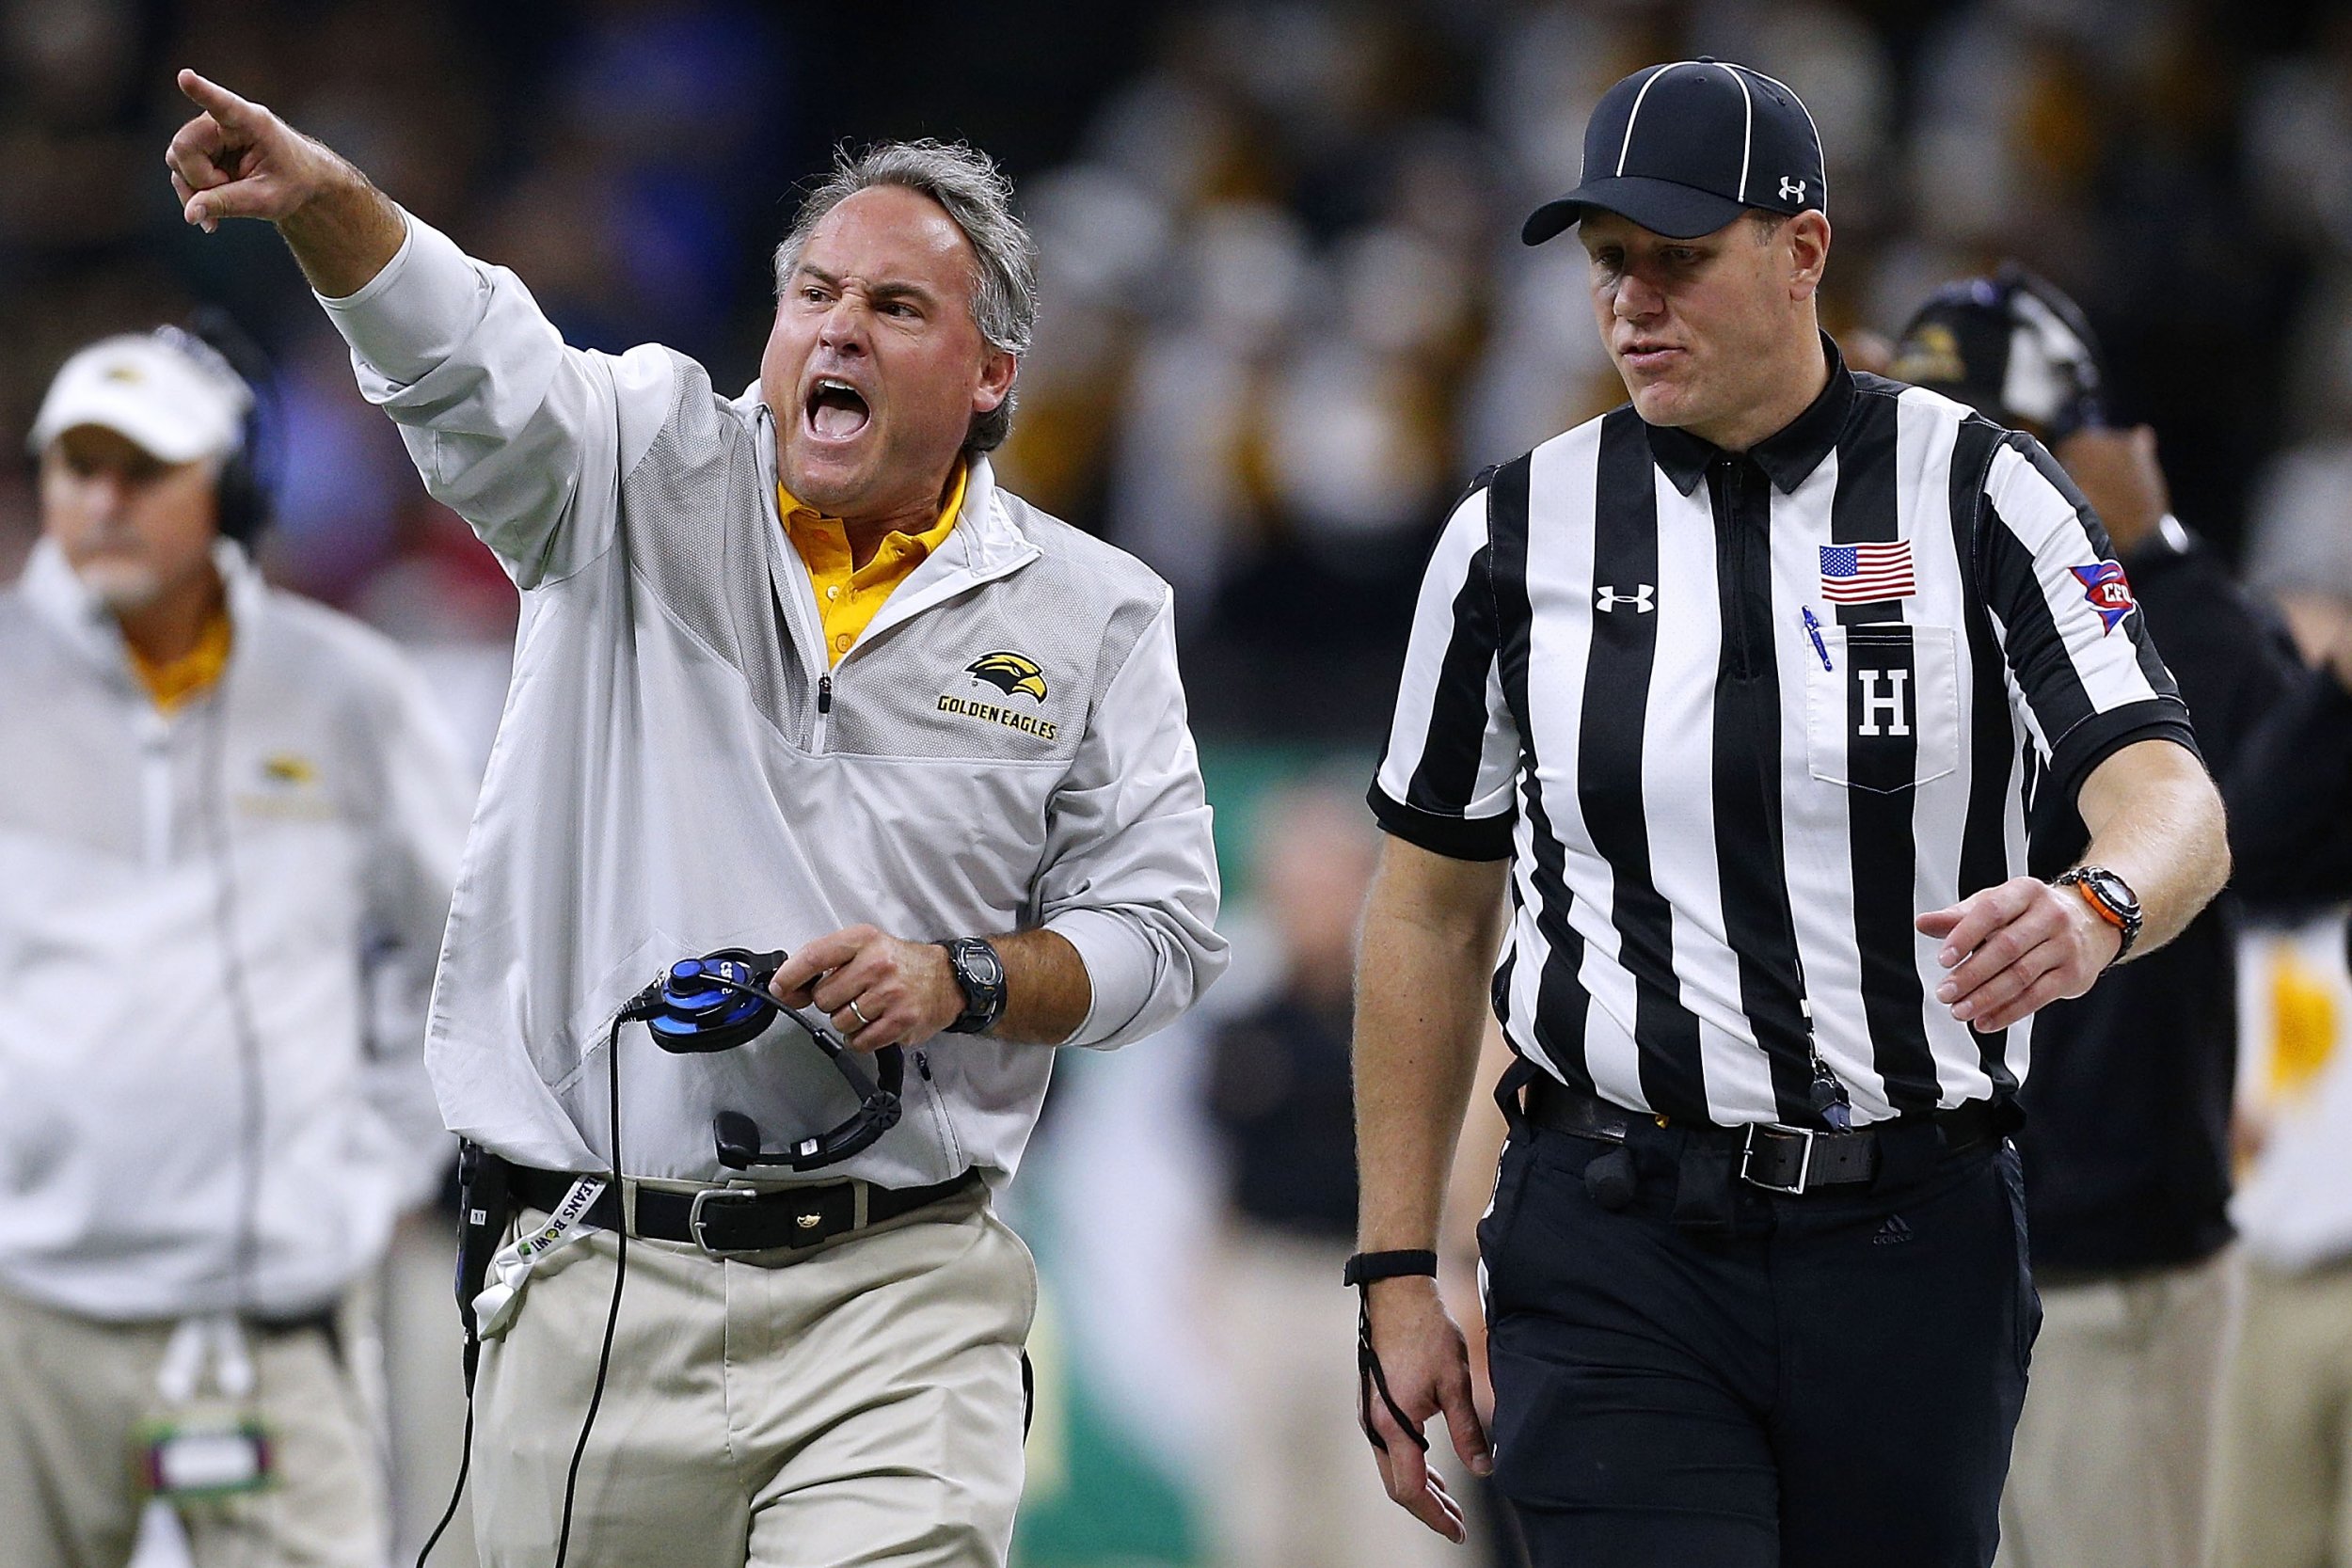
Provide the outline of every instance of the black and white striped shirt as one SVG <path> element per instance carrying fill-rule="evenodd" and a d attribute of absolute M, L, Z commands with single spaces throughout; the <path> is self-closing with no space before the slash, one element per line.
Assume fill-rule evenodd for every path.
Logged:
<path fill-rule="evenodd" d="M 1832 347 L 1830 384 L 1804 415 L 1742 458 L 1619 408 L 1485 474 L 1453 515 L 1426 571 L 1391 734 L 1370 800 L 1389 832 L 1456 859 L 1512 859 L 1513 918 L 1492 994 L 1511 1047 L 1565 1082 L 1629 1107 L 1726 1125 L 1774 1120 L 1811 1125 L 1807 1006 L 1823 1061 L 1848 1087 L 1856 1124 L 2008 1094 L 2026 1073 L 2028 1026 L 1978 1036 L 1934 1000 L 1936 942 L 1915 934 L 1913 917 L 2025 871 L 2025 803 L 2035 787 L 2073 792 L 2097 762 L 2126 742 L 2158 736 L 2195 749 L 2187 720 L 2094 515 L 2044 451 L 1933 393 L 1847 371 Z"/>

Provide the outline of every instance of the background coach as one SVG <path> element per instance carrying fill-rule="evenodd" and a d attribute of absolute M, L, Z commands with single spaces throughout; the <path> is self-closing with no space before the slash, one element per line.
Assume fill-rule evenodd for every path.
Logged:
<path fill-rule="evenodd" d="M 1495 1473 L 1539 1564 L 1734 1568 L 1983 1568 L 1995 1551 L 1998 1502 L 2035 1323 L 2010 1101 L 2025 1071 L 2030 1013 L 2178 932 L 2226 879 L 2221 809 L 2099 522 L 2046 452 L 1941 397 L 1848 371 L 1815 319 L 1831 239 L 1819 135 L 1792 91 L 1747 68 L 1705 59 L 1645 69 L 1610 89 L 1588 124 L 1581 185 L 1529 220 L 1530 244 L 1581 225 L 1596 321 L 1632 402 L 1483 476 L 1451 520 L 1427 572 L 1375 808 L 1391 833 L 1366 919 L 1357 1048 L 1367 1361 L 1364 1416 L 1392 1496 L 1440 1530 L 1460 1526 L 1416 1449 L 1421 1423 L 1441 1410 L 1467 1462 L 1488 1464 L 1459 1337 L 1429 1277 L 1444 1177 L 1470 1084 L 1486 981 L 1525 1087 L 1482 1237 L 1496 1407 Z M 2090 830 L 2084 862 L 2055 886 L 2025 876 L 2025 751 Z"/>
<path fill-rule="evenodd" d="M 651 344 L 618 357 L 566 349 L 520 282 L 401 211 L 349 164 L 261 108 L 183 71 L 199 114 L 168 154 L 188 220 L 273 219 L 351 345 L 363 390 L 397 420 L 430 489 L 470 521 L 525 593 L 516 673 L 451 920 L 426 1053 L 450 1123 L 509 1163 L 529 1208 L 550 1209 L 583 1172 L 626 1177 L 589 1216 L 606 1228 L 547 1266 L 481 1364 L 477 1537 L 487 1564 L 546 1564 L 577 1497 L 580 1560 L 689 1568 L 872 1563 L 994 1568 L 1005 1560 L 1022 1478 L 1025 1339 L 1037 1299 L 1034 1265 L 987 1200 L 1019 1163 L 1059 1044 L 1118 1045 L 1175 1019 L 1225 967 L 1211 829 L 1177 673 L 1169 589 L 1140 564 L 997 488 L 985 453 L 1002 439 L 1035 309 L 1031 247 L 993 164 L 969 148 L 891 143 L 842 163 L 808 196 L 775 258 L 779 299 L 757 385 L 730 399 L 685 356 Z M 904 1118 L 823 1182 L 722 1190 L 713 1117 L 735 1110 L 793 1140 L 838 1121 L 846 1095 L 825 1058 L 791 1027 L 720 1055 L 670 1055 L 610 1021 L 670 960 L 728 945 L 793 949 L 773 987 L 863 1049 L 907 1048 Z"/>

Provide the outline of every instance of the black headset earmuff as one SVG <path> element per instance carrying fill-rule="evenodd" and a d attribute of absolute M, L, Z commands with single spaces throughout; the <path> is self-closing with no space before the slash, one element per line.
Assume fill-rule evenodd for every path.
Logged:
<path fill-rule="evenodd" d="M 204 306 L 194 312 L 187 329 L 164 328 L 155 335 L 212 375 L 230 374 L 244 384 L 249 397 L 237 448 L 223 458 L 215 487 L 217 525 L 220 534 L 251 550 L 272 520 L 270 487 L 263 476 L 270 471 L 268 441 L 272 434 L 262 407 L 271 381 L 270 365 L 259 346 L 219 307 Z"/>

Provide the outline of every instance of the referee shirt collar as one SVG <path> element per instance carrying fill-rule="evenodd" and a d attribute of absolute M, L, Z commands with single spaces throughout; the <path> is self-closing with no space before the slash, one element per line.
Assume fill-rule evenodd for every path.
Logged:
<path fill-rule="evenodd" d="M 1824 332 L 1820 334 L 1829 372 L 1825 388 L 1803 414 L 1746 452 L 1783 494 L 1792 493 L 1835 448 L 1843 430 L 1855 395 L 1853 380 L 1835 341 Z M 1692 494 L 1704 477 L 1708 464 L 1724 452 L 1710 442 L 1679 428 L 1648 425 L 1645 422 L 1654 459 L 1684 496 Z"/>

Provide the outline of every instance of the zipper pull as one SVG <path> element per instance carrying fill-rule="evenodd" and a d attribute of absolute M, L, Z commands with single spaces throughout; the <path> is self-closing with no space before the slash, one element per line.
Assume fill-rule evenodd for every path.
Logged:
<path fill-rule="evenodd" d="M 818 690 L 818 713 L 822 714 L 829 714 L 832 707 L 833 683 L 831 674 L 820 675 Z"/>
<path fill-rule="evenodd" d="M 930 1082 L 932 1075 L 927 1053 L 919 1051 L 914 1053 L 914 1059 L 919 1075 L 925 1082 Z"/>

